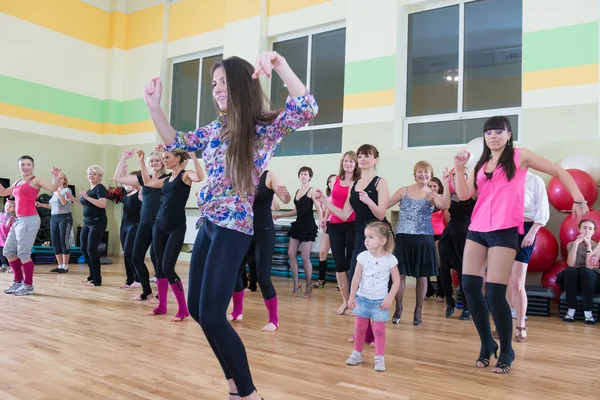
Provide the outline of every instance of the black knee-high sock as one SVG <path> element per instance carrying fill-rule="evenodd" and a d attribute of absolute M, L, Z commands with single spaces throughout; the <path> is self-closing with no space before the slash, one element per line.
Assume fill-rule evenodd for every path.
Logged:
<path fill-rule="evenodd" d="M 494 348 L 494 342 L 491 331 L 488 307 L 486 300 L 482 292 L 483 284 L 483 277 L 472 275 L 463 275 L 462 284 L 463 293 L 468 302 L 472 318 L 478 332 L 481 342 L 480 356 L 488 359 Z"/>
<path fill-rule="evenodd" d="M 489 305 L 499 338 L 500 342 L 500 353 L 508 355 L 512 358 L 514 357 L 514 352 L 512 346 L 512 319 L 510 307 L 506 299 L 507 285 L 494 283 L 486 282 L 486 294 L 488 299 Z"/>
<path fill-rule="evenodd" d="M 319 280 L 323 281 L 326 279 L 327 267 L 327 260 L 321 261 L 320 259 L 319 264 Z"/>

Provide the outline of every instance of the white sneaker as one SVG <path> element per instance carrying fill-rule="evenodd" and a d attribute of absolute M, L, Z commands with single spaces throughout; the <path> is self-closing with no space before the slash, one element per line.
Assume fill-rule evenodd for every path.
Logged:
<path fill-rule="evenodd" d="M 11 286 L 4 290 L 4 293 L 8 294 L 12 294 L 22 286 L 24 284 L 21 282 L 14 282 Z"/>
<path fill-rule="evenodd" d="M 362 353 L 355 350 L 353 350 L 346 362 L 347 365 L 353 365 L 351 366 L 357 365 L 363 362 L 362 355 Z"/>
<path fill-rule="evenodd" d="M 28 285 L 23 283 L 18 289 L 12 293 L 16 296 L 33 295 L 34 293 L 34 286 L 32 285 Z"/>
<path fill-rule="evenodd" d="M 384 356 L 380 355 L 376 355 L 374 358 L 374 371 L 381 372 L 387 371 L 386 370 Z"/>

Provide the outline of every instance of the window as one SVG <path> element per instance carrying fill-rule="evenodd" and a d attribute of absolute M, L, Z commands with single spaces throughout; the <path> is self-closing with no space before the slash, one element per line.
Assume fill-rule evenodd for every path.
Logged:
<path fill-rule="evenodd" d="M 407 147 L 462 144 L 481 134 L 482 125 L 486 118 L 495 115 L 509 115 L 513 123 L 519 121 L 521 98 L 522 12 L 522 0 L 488 0 L 466 1 L 462 0 L 456 5 L 410 14 L 408 20 L 407 91 L 406 105 L 405 138 Z M 518 123 L 514 123 L 513 130 L 518 130 Z"/>
<path fill-rule="evenodd" d="M 212 69 L 216 62 L 222 60 L 222 54 L 218 54 L 209 56 L 174 62 L 171 95 L 171 99 L 170 122 L 174 129 L 180 131 L 190 131 L 194 130 L 198 127 L 207 125 L 217 117 L 217 112 L 213 103 L 212 92 Z"/>
<path fill-rule="evenodd" d="M 273 44 L 273 49 L 285 57 L 290 66 L 316 97 L 319 105 L 319 114 L 310 124 L 284 139 L 275 152 L 275 156 L 286 156 L 318 154 L 340 153 L 342 144 L 342 129 L 344 86 L 345 48 L 345 28 L 316 33 L 293 39 L 278 41 Z M 274 73 L 271 83 L 271 101 L 276 108 L 284 108 L 288 92 L 281 79 Z"/>

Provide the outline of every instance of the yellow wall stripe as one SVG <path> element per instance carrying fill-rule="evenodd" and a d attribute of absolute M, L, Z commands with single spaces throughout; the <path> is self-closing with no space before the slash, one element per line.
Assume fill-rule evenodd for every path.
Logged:
<path fill-rule="evenodd" d="M 182 0 L 170 6 L 169 30 L 168 37 L 169 42 L 178 40 L 223 28 L 225 23 L 225 16 L 226 12 L 224 0 Z"/>
<path fill-rule="evenodd" d="M 523 90 L 532 90 L 558 87 L 582 85 L 589 84 L 598 83 L 598 64 L 586 65 L 571 67 L 560 68 L 523 73 Z"/>
<path fill-rule="evenodd" d="M 348 94 L 344 96 L 344 110 L 347 110 L 376 107 L 394 105 L 394 89 L 387 89 L 378 91 L 354 94 Z"/>
<path fill-rule="evenodd" d="M 253 17 L 260 15 L 261 7 L 261 0 L 226 0 L 226 23 L 229 23 Z"/>
<path fill-rule="evenodd" d="M 164 4 L 160 4 L 129 14 L 124 14 L 119 11 L 109 13 L 79 0 L 0 0 L 0 12 L 104 48 L 110 48 L 114 47 L 125 50 L 160 41 L 162 37 L 162 32 Z"/>
<path fill-rule="evenodd" d="M 144 121 L 125 124 L 103 123 L 94 122 L 32 109 L 8 104 L 4 103 L 0 103 L 0 114 L 6 116 L 16 118 L 79 130 L 100 134 L 109 133 L 111 134 L 124 135 L 135 133 L 150 132 L 155 131 L 152 121 Z"/>
<path fill-rule="evenodd" d="M 304 0 L 300 1 L 296 0 L 267 0 L 267 16 L 272 16 L 316 5 L 324 3 L 331 1 L 332 0 Z"/>

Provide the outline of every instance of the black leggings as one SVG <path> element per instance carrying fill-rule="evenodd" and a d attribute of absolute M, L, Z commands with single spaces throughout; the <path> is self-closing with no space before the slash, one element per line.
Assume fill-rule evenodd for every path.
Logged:
<path fill-rule="evenodd" d="M 72 213 L 68 213 L 66 214 L 56 214 L 51 216 L 50 225 L 51 240 L 54 251 L 56 255 L 65 254 L 70 254 L 69 237 L 73 223 Z"/>
<path fill-rule="evenodd" d="M 247 264 L 249 271 L 247 275 L 243 269 L 241 273 L 243 287 L 249 289 L 253 292 L 257 290 L 257 279 L 256 262 L 255 257 L 250 257 Z"/>
<path fill-rule="evenodd" d="M 148 295 L 152 294 L 152 290 L 150 284 L 149 272 L 145 264 L 145 258 L 147 250 L 151 247 L 152 239 L 152 232 L 154 223 L 141 222 L 138 226 L 134 241 L 132 257 L 132 262 L 138 278 L 142 286 L 142 298 L 145 299 Z M 156 267 L 158 263 L 155 256 L 153 248 L 151 248 L 150 253 L 151 259 L 155 269 L 155 274 L 157 275 Z"/>
<path fill-rule="evenodd" d="M 88 278 L 95 286 L 100 286 L 102 282 L 100 256 L 99 258 L 98 249 L 107 226 L 107 219 L 105 215 L 101 217 L 91 218 L 84 218 L 84 223 L 80 235 L 80 246 L 86 262 L 89 268 L 90 274 Z"/>
<path fill-rule="evenodd" d="M 455 308 L 455 300 L 452 294 L 453 290 L 451 272 L 452 268 L 457 271 L 459 282 L 461 286 L 463 281 L 462 268 L 464 248 L 466 241 L 466 232 L 462 233 L 447 233 L 443 235 L 438 244 L 440 260 L 440 278 L 445 296 L 446 304 Z M 463 298 L 464 310 L 469 310 L 466 298 L 463 292 Z"/>
<path fill-rule="evenodd" d="M 349 276 L 348 275 L 349 285 L 349 290 L 351 290 L 352 282 L 357 262 L 357 256 L 362 252 L 366 250 L 365 243 L 364 229 L 359 231 L 355 231 L 354 249 L 352 253 Z M 336 268 L 337 270 L 337 265 Z M 391 284 L 391 279 L 390 282 Z"/>
<path fill-rule="evenodd" d="M 331 250 L 335 263 L 336 272 L 341 273 L 349 271 L 352 262 L 355 245 L 355 223 L 353 221 L 336 224 L 328 223 L 328 230 Z"/>
<path fill-rule="evenodd" d="M 169 227 L 159 222 L 154 223 L 152 245 L 157 261 L 157 278 L 167 278 L 171 285 L 180 281 L 179 277 L 175 271 L 175 266 L 183 244 L 185 235 L 186 227 L 185 223 L 176 224 L 175 226 Z"/>
<path fill-rule="evenodd" d="M 271 267 L 275 244 L 275 233 L 274 229 L 269 228 L 255 231 L 251 244 L 241 264 L 239 276 L 235 288 L 235 293 L 244 290 L 244 287 L 242 275 L 245 274 L 245 267 L 253 258 L 255 261 L 258 286 L 260 286 L 262 295 L 264 300 L 268 300 L 276 297 L 276 292 L 271 280 Z"/>
<path fill-rule="evenodd" d="M 135 239 L 138 228 L 138 223 L 134 223 L 122 222 L 120 232 L 120 239 L 121 243 L 124 253 L 124 259 L 126 275 L 126 284 L 130 285 L 135 282 L 139 282 L 139 280 L 132 261 L 132 257 Z"/>
<path fill-rule="evenodd" d="M 3 255 L 3 251 L 4 247 L 2 246 L 0 246 L 0 264 L 6 266 L 10 265 L 9 264 L 8 259 Z"/>
<path fill-rule="evenodd" d="M 564 285 L 566 293 L 568 308 L 575 309 L 577 308 L 577 293 L 580 291 L 583 298 L 583 307 L 584 311 L 592 311 L 593 304 L 594 292 L 598 277 L 594 271 L 588 268 L 584 267 L 577 268 L 573 267 L 568 267 L 564 272 Z"/>
<path fill-rule="evenodd" d="M 235 287 L 241 262 L 252 240 L 251 236 L 240 232 L 218 226 L 206 220 L 199 230 L 193 248 L 190 264 L 188 296 L 188 308 L 193 319 L 199 323 L 227 379 L 233 379 L 241 397 L 248 396 L 254 392 L 255 388 L 253 384 L 245 348 L 239 336 L 226 318 L 227 309 Z"/>

